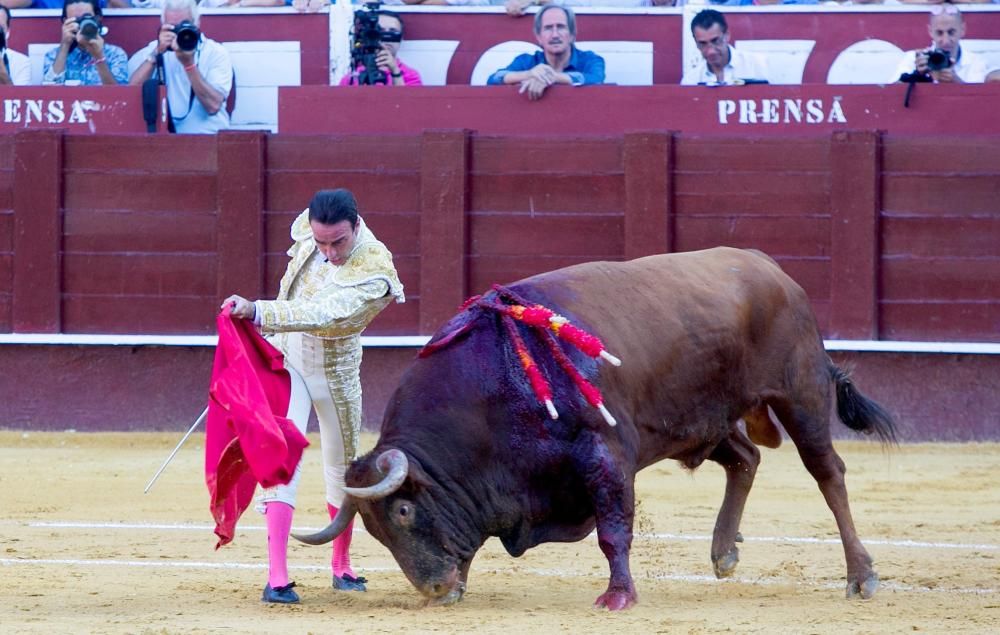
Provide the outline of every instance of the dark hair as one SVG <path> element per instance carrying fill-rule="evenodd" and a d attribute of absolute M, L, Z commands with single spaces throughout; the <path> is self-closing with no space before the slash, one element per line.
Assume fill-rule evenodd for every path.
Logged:
<path fill-rule="evenodd" d="M 718 24 L 724 34 L 728 31 L 728 26 L 724 16 L 721 12 L 711 9 L 705 9 L 696 14 L 691 23 L 691 31 L 693 35 L 695 27 L 705 30 L 710 29 L 713 25 Z"/>
<path fill-rule="evenodd" d="M 393 11 L 383 10 L 379 10 L 378 15 L 382 16 L 382 15 L 390 17 L 395 19 L 399 22 L 400 28 L 400 32 L 401 38 L 405 33 L 405 29 L 403 20 L 401 15 Z"/>
<path fill-rule="evenodd" d="M 566 16 L 567 20 L 567 27 L 571 35 L 575 37 L 576 33 L 576 19 L 575 14 L 571 8 L 553 3 L 549 3 L 542 6 L 535 16 L 533 28 L 535 34 L 540 34 L 542 19 L 545 13 L 551 10 L 558 9 L 562 10 Z"/>
<path fill-rule="evenodd" d="M 64 0 L 64 4 L 62 10 L 62 20 L 65 21 L 67 17 L 67 7 L 73 4 L 82 3 L 90 4 L 94 10 L 92 14 L 96 17 L 103 17 L 100 0 Z"/>
<path fill-rule="evenodd" d="M 331 190 L 320 190 L 313 197 L 309 205 L 309 220 L 321 223 L 325 225 L 331 225 L 346 220 L 350 223 L 352 230 L 356 228 L 358 219 L 358 212 L 356 199 L 350 191 L 342 188 Z"/>
<path fill-rule="evenodd" d="M 4 5 L 0 4 L 0 11 L 1 11 L 6 14 L 7 18 L 7 24 L 9 28 L 12 18 L 11 12 L 10 12 L 9 8 Z"/>

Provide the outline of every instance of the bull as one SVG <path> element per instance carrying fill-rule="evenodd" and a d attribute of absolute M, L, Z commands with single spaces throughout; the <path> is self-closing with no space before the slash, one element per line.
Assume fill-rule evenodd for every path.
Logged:
<path fill-rule="evenodd" d="M 709 250 L 647 257 L 627 262 L 592 262 L 537 275 L 511 285 L 509 289 L 599 335 L 607 349 L 623 359 L 621 367 L 608 366 L 570 347 L 566 354 L 584 377 L 598 386 L 617 425 L 611 427 L 552 360 L 552 350 L 528 332 L 522 341 L 550 380 L 559 419 L 553 419 L 535 397 L 498 315 L 474 302 L 444 325 L 405 373 L 389 403 L 375 449 L 352 463 L 347 473 L 348 497 L 336 518 L 321 532 L 296 538 L 311 545 L 332 541 L 358 512 L 368 532 L 389 549 L 407 578 L 433 604 L 450 604 L 463 597 L 472 560 L 487 538 L 495 535 L 514 558 L 540 543 L 579 541 L 596 529 L 599 546 L 610 564 L 610 583 L 594 604 L 613 610 L 628 608 L 638 600 L 629 565 L 635 507 L 634 478 L 638 471 L 663 459 L 675 459 L 691 470 L 710 459 L 725 468 L 726 486 L 709 553 L 716 577 L 732 576 L 739 560 L 740 520 L 761 456 L 756 446 L 778 447 L 783 437 L 768 408 L 787 433 L 834 515 L 845 553 L 847 597 L 871 598 L 878 586 L 878 576 L 854 526 L 845 485 L 845 465 L 833 447 L 830 428 L 831 401 L 835 395 L 838 418 L 850 428 L 895 443 L 895 422 L 881 406 L 863 395 L 827 355 L 806 293 L 763 252 L 717 248 Z"/>

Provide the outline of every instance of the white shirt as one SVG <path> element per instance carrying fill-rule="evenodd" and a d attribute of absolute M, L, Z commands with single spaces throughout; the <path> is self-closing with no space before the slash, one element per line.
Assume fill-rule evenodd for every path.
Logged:
<path fill-rule="evenodd" d="M 681 85 L 728 85 L 733 84 L 735 80 L 745 80 L 749 79 L 770 80 L 766 59 L 762 56 L 752 53 L 739 51 L 729 44 L 730 61 L 723 71 L 723 82 L 719 81 L 714 71 L 709 68 L 706 60 L 699 54 L 696 64 L 688 68 L 682 78 Z"/>
<path fill-rule="evenodd" d="M 29 59 L 27 56 L 14 50 L 8 48 L 5 51 L 9 64 L 9 75 L 13 85 L 23 86 L 31 84 L 31 71 Z"/>
<path fill-rule="evenodd" d="M 186 134 L 210 134 L 229 128 L 229 117 L 225 107 L 225 101 L 232 88 L 233 68 L 228 51 L 219 43 L 203 35 L 195 53 L 195 62 L 206 83 L 223 95 L 223 104 L 217 112 L 209 115 L 196 96 L 192 99 L 192 87 L 186 72 L 172 51 L 167 51 L 163 56 L 170 113 L 177 133 Z M 157 42 L 154 40 L 138 53 L 140 59 L 149 57 L 155 53 Z"/>
<path fill-rule="evenodd" d="M 985 59 L 966 49 L 959 47 L 960 55 L 958 61 L 953 68 L 956 75 L 965 83 L 983 83 L 989 70 Z M 899 81 L 902 74 L 915 72 L 916 58 L 916 50 L 905 53 L 893 76 L 888 79 L 888 83 L 894 83 Z M 930 48 L 934 48 L 932 43 Z"/>

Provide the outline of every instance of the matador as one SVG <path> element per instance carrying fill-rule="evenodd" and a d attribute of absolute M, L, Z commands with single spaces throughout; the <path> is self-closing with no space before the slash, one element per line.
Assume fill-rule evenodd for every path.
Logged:
<path fill-rule="evenodd" d="M 230 296 L 223 304 L 233 306 L 232 316 L 253 319 L 267 339 L 285 355 L 285 364 L 291 374 L 291 393 L 288 416 L 304 434 L 311 409 L 315 409 L 320 430 L 327 508 L 332 519 L 344 501 L 344 476 L 350 461 L 356 458 L 362 415 L 360 368 L 362 353 L 360 334 L 391 301 L 404 302 L 403 286 L 396 273 L 390 251 L 371 233 L 358 213 L 355 197 L 345 189 L 319 191 L 292 224 L 290 258 L 276 299 L 251 302 L 239 296 Z M 256 509 L 265 515 L 268 538 L 269 574 L 262 598 L 263 602 L 294 603 L 300 600 L 287 573 L 287 547 L 300 472 L 300 467 L 289 484 L 261 490 Z M 349 551 L 352 531 L 349 526 L 334 543 L 331 563 L 334 589 L 364 591 L 367 579 L 356 576 L 351 566 Z"/>

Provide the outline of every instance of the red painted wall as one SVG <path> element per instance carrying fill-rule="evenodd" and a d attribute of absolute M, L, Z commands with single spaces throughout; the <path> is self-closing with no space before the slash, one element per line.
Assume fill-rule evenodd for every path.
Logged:
<path fill-rule="evenodd" d="M 217 299 L 232 291 L 255 297 L 273 295 L 284 267 L 289 223 L 318 188 L 344 186 L 356 192 L 368 223 L 394 252 L 409 301 L 384 312 L 368 332 L 383 335 L 430 333 L 467 296 L 491 285 L 578 262 L 727 245 L 758 248 L 772 255 L 809 293 L 825 336 L 850 339 L 1000 341 L 1000 145 L 997 138 L 917 138 L 867 133 L 836 133 L 829 137 L 783 139 L 702 137 L 654 132 L 602 137 L 497 137 L 458 132 L 384 136 L 312 137 L 229 132 L 215 137 L 79 136 L 34 130 L 0 140 L 0 239 L 0 330 L 17 332 L 211 334 Z"/>

